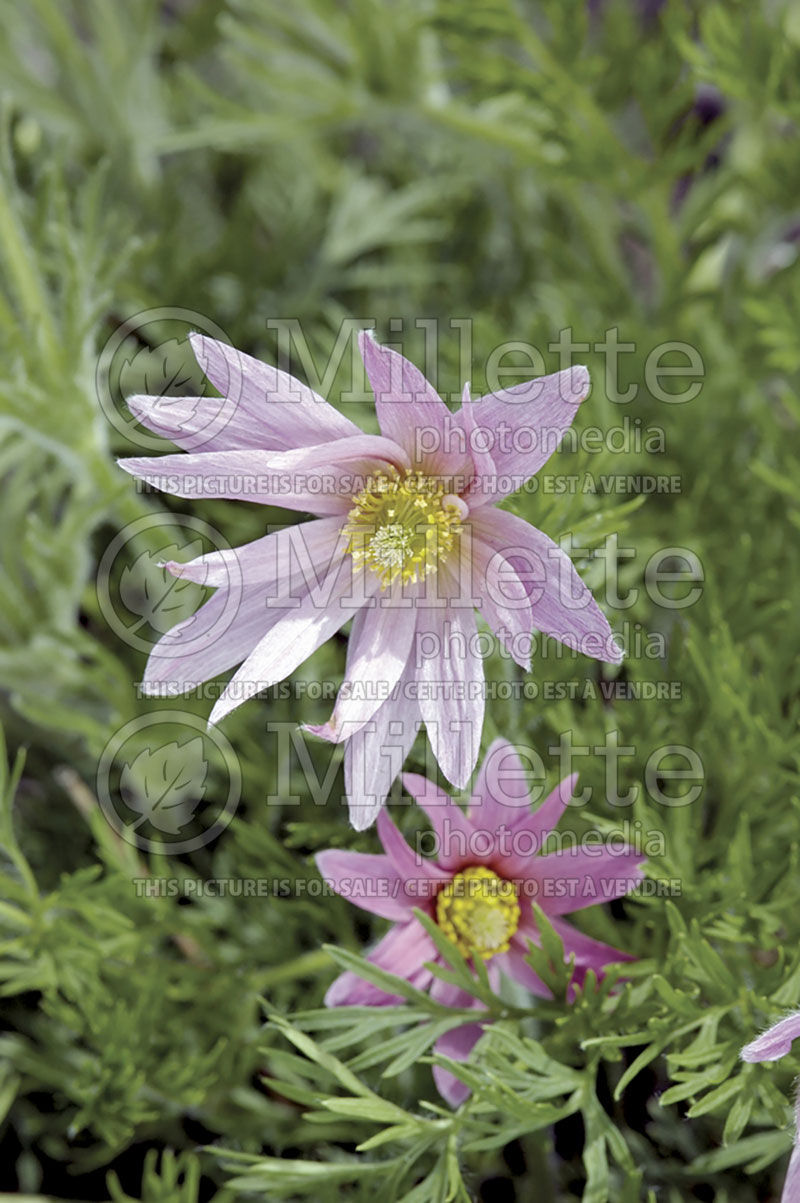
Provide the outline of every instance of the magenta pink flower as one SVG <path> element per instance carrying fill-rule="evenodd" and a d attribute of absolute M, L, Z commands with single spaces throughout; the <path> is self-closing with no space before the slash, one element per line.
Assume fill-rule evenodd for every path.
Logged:
<path fill-rule="evenodd" d="M 403 774 L 405 789 L 426 812 L 435 832 L 438 853 L 436 861 L 419 855 L 407 845 L 385 808 L 378 816 L 378 834 L 384 849 L 383 856 L 327 849 L 316 857 L 320 872 L 333 889 L 363 909 L 393 921 L 393 926 L 367 957 L 369 961 L 424 990 L 446 1007 L 484 1010 L 483 1004 L 465 991 L 436 977 L 428 966 L 443 963 L 434 943 L 412 910 L 424 910 L 467 957 L 480 953 L 495 991 L 503 972 L 537 995 L 550 998 L 550 992 L 526 961 L 529 943 L 541 943 L 530 902 L 537 902 L 562 940 L 566 959 L 576 958 L 571 988 L 581 985 L 589 968 L 600 975 L 609 963 L 634 959 L 629 955 L 585 935 L 562 919 L 565 914 L 627 894 L 642 878 L 641 857 L 633 848 L 573 847 L 536 855 L 559 821 L 573 793 L 577 773 L 562 781 L 535 812 L 523 807 L 519 787 L 525 776 L 518 754 L 506 740 L 497 740 L 489 749 L 476 782 L 468 814 L 422 775 Z M 326 994 L 326 1005 L 386 1005 L 402 1001 L 349 971 L 339 975 Z M 455 1060 L 465 1060 L 483 1031 L 479 1019 L 447 1032 L 436 1042 L 435 1051 Z M 455 1107 L 468 1096 L 469 1089 L 451 1074 L 437 1067 L 433 1071 L 440 1093 Z"/>
<path fill-rule="evenodd" d="M 446 779 L 462 789 L 477 763 L 484 708 L 483 647 L 474 620 L 476 606 L 505 652 L 528 669 L 533 628 L 595 658 L 618 662 L 622 655 L 603 614 L 562 549 L 534 526 L 494 506 L 544 465 L 570 425 L 590 383 L 586 367 L 576 367 L 471 401 L 465 386 L 462 408 L 453 415 L 416 366 L 362 332 L 358 340 L 375 399 L 380 435 L 367 435 L 300 381 L 213 339 L 194 334 L 191 342 L 201 368 L 226 402 L 200 400 L 132 397 L 128 405 L 140 421 L 190 453 L 120 460 L 122 468 L 179 497 L 238 498 L 313 513 L 315 520 L 281 529 L 231 552 L 218 552 L 166 566 L 172 573 L 218 589 L 195 616 L 173 628 L 152 651 L 142 684 L 149 693 L 181 693 L 241 663 L 211 712 L 215 723 L 245 700 L 286 677 L 352 618 L 345 678 L 329 722 L 312 731 L 333 742 L 346 741 L 345 774 L 352 821 L 359 830 L 373 822 L 422 722 Z"/>
<path fill-rule="evenodd" d="M 793 1041 L 800 1036 L 800 1011 L 796 1011 L 776 1023 L 761 1035 L 742 1049 L 741 1058 L 747 1062 L 774 1061 L 789 1053 Z M 800 1203 L 800 1092 L 796 1101 L 795 1115 L 796 1135 L 782 1195 L 782 1203 Z"/>

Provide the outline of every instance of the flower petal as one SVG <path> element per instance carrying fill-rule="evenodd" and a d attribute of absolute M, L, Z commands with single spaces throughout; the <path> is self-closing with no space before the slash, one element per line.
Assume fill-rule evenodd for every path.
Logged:
<path fill-rule="evenodd" d="M 522 519 L 508 512 L 487 507 L 470 516 L 475 536 L 504 554 L 528 588 L 534 627 L 568 646 L 595 658 L 618 664 L 623 658 L 622 650 L 614 639 L 608 621 L 577 573 L 568 555 L 554 541 Z"/>
<path fill-rule="evenodd" d="M 270 446 L 264 423 L 243 407 L 225 397 L 200 397 L 135 395 L 125 399 L 127 406 L 141 424 L 187 451 L 199 451 L 246 449 L 264 449 Z"/>
<path fill-rule="evenodd" d="M 232 450 L 122 459 L 118 461 L 120 467 L 165 492 L 184 498 L 208 497 L 239 500 L 311 512 L 319 515 L 334 514 L 346 515 L 351 507 L 353 494 L 362 488 L 371 475 L 390 467 L 405 468 L 409 463 L 401 448 L 383 438 L 360 434 L 354 437 L 283 452 L 256 450 Z"/>
<path fill-rule="evenodd" d="M 377 832 L 382 845 L 390 861 L 400 878 L 409 883 L 413 883 L 418 901 L 414 905 L 424 905 L 427 895 L 432 898 L 437 884 L 449 881 L 452 875 L 436 863 L 410 847 L 389 815 L 385 807 L 377 817 Z M 426 889 L 428 883 L 433 883 L 430 890 Z"/>
<path fill-rule="evenodd" d="M 408 663 L 391 696 L 376 711 L 370 720 L 348 739 L 345 748 L 345 786 L 350 808 L 350 820 L 355 830 L 364 830 L 374 821 L 395 779 L 399 773 L 421 725 L 419 706 L 411 686 L 413 675 Z"/>
<path fill-rule="evenodd" d="M 330 720 L 322 726 L 309 726 L 311 732 L 335 743 L 351 736 L 372 717 L 398 683 L 409 657 L 416 625 L 416 610 L 412 604 L 403 605 L 402 587 L 399 581 L 395 589 L 376 595 L 374 606 L 362 608 L 355 616 L 348 644 L 346 674 Z"/>
<path fill-rule="evenodd" d="M 495 826 L 495 832 L 503 834 L 503 839 L 499 840 L 500 852 L 495 858 L 494 866 L 499 873 L 510 880 L 523 881 L 535 876 L 538 870 L 535 866 L 545 858 L 538 855 L 550 831 L 554 829 L 573 793 L 578 774 L 576 773 L 562 781 L 535 812 L 526 811 L 519 817 L 519 811 L 509 810 L 505 819 L 501 819 Z M 476 818 L 471 816 L 476 824 Z"/>
<path fill-rule="evenodd" d="M 354 572 L 351 559 L 347 558 L 337 563 L 327 575 L 319 589 L 309 593 L 277 623 L 269 629 L 231 680 L 211 712 L 209 723 L 216 723 L 249 698 L 285 678 L 340 628 L 364 603 L 364 574 Z"/>
<path fill-rule="evenodd" d="M 584 366 L 574 366 L 557 373 L 526 382 L 476 399 L 469 410 L 456 414 L 468 434 L 470 446 L 474 445 L 480 431 L 481 443 L 489 451 L 497 474 L 494 478 L 479 473 L 469 490 L 470 509 L 495 502 L 514 492 L 542 467 L 557 448 L 573 421 L 578 407 L 590 389 L 589 371 Z"/>
<path fill-rule="evenodd" d="M 419 684 L 419 707 L 434 755 L 448 781 L 460 788 L 465 787 L 474 770 L 479 752 L 485 705 L 483 664 L 476 652 L 476 625 L 473 609 L 448 603 L 444 606 L 422 608 L 418 611 L 416 656 L 421 661 L 416 671 Z M 427 639 L 435 654 L 425 654 Z"/>
<path fill-rule="evenodd" d="M 436 960 L 436 947 L 415 917 L 404 923 L 394 925 L 369 954 L 366 959 L 398 977 L 413 981 L 417 988 L 423 989 L 431 979 L 430 971 L 422 970 L 425 962 Z M 360 1005 L 389 1005 L 403 1001 L 402 997 L 388 993 L 350 971 L 346 971 L 333 982 L 325 996 L 325 1006 Z"/>
<path fill-rule="evenodd" d="M 255 588 L 235 591 L 220 589 L 191 616 L 179 623 L 163 636 L 150 653 L 142 683 L 143 692 L 150 694 L 169 696 L 181 693 L 217 676 L 244 660 L 272 626 L 280 622 L 287 612 L 280 609 L 268 610 L 264 602 L 263 588 Z"/>
<path fill-rule="evenodd" d="M 454 450 L 449 449 L 454 418 L 434 388 L 416 366 L 399 353 L 377 343 L 370 330 L 359 333 L 359 346 L 370 385 L 374 394 L 378 419 L 383 435 L 403 447 L 414 464 L 430 474 L 464 477 L 464 484 L 472 475 L 472 461 L 465 449 L 463 436 Z"/>
<path fill-rule="evenodd" d="M 525 959 L 528 951 L 527 942 L 522 938 L 521 929 L 512 940 L 509 948 L 506 952 L 498 954 L 493 960 L 502 972 L 535 995 L 544 998 L 551 998 L 552 994 L 548 987 L 544 984 Z"/>
<path fill-rule="evenodd" d="M 551 925 L 561 938 L 564 946 L 565 958 L 569 958 L 574 952 L 577 967 L 582 970 L 592 970 L 601 977 L 605 969 L 610 965 L 636 960 L 635 956 L 584 934 L 568 922 L 549 915 Z"/>
<path fill-rule="evenodd" d="M 745 1062 L 773 1061 L 787 1055 L 791 1050 L 792 1042 L 800 1036 L 800 1010 L 788 1015 L 774 1024 L 758 1037 L 743 1048 L 740 1055 Z"/>
<path fill-rule="evenodd" d="M 433 1052 L 459 1062 L 467 1060 L 475 1045 L 484 1033 L 484 1023 L 469 1022 L 448 1030 L 436 1040 Z M 462 1009 L 468 1008 L 480 1012 L 486 1012 L 485 1004 L 462 989 L 433 975 L 430 987 L 430 996 L 446 1007 Z M 470 1089 L 446 1069 L 435 1066 L 433 1071 L 435 1084 L 443 1098 L 454 1108 L 460 1105 L 471 1093 Z M 493 977 L 497 976 L 492 963 Z"/>
<path fill-rule="evenodd" d="M 457 1078 L 445 1068 L 434 1065 L 433 1070 L 433 1078 L 437 1089 L 444 1100 L 454 1109 L 458 1108 L 471 1095 L 471 1088 Z M 453 1056 L 438 1047 L 439 1041 L 433 1050 L 451 1056 L 451 1060 L 466 1060 L 471 1047 L 463 1057 Z M 465 1025 L 467 1029 L 478 1028 L 478 1035 L 472 1042 L 472 1047 L 483 1031 L 476 1025 Z M 465 1029 L 456 1029 L 460 1031 Z"/>
<path fill-rule="evenodd" d="M 800 1118 L 797 1122 L 798 1131 L 792 1151 L 780 1203 L 796 1203 L 800 1197 Z"/>
<path fill-rule="evenodd" d="M 224 442 L 225 430 L 220 431 L 219 447 L 256 446 L 271 450 L 287 450 L 360 434 L 357 426 L 301 381 L 224 343 L 194 332 L 189 337 L 198 364 L 211 382 L 233 407 L 232 422 L 249 441 L 240 443 Z"/>
<path fill-rule="evenodd" d="M 470 542 L 469 554 L 473 579 L 473 593 L 483 617 L 504 648 L 524 670 L 529 671 L 531 666 L 530 650 L 531 644 L 530 635 L 533 623 L 532 611 L 526 587 L 513 566 L 503 553 L 478 537 L 474 537 Z"/>
<path fill-rule="evenodd" d="M 302 593 L 308 592 L 320 583 L 320 567 L 328 571 L 336 559 L 341 560 L 349 538 L 342 534 L 343 518 L 337 515 L 281 527 L 272 533 L 238 547 L 207 553 L 185 563 L 170 561 L 165 565 L 174 576 L 188 579 L 209 587 L 223 587 L 229 584 L 232 578 L 246 581 L 248 587 L 258 583 L 265 586 L 266 597 L 299 596 L 297 589 L 292 590 L 291 581 L 299 574 L 303 584 Z"/>
<path fill-rule="evenodd" d="M 426 814 L 434 830 L 437 844 L 436 859 L 440 865 L 451 873 L 456 872 L 464 865 L 473 862 L 475 858 L 472 842 L 474 831 L 472 824 L 456 802 L 422 775 L 406 772 L 402 777 L 404 787 Z"/>
<path fill-rule="evenodd" d="M 332 849 L 317 853 L 316 863 L 321 875 L 334 891 L 362 909 L 395 921 L 405 921 L 411 917 L 410 912 L 419 902 L 407 894 L 403 881 L 388 856 Z"/>
<path fill-rule="evenodd" d="M 482 830 L 494 830 L 501 826 L 507 828 L 530 816 L 530 801 L 529 778 L 516 747 L 503 738 L 497 738 L 490 746 L 485 755 L 473 788 L 469 814 L 470 821 Z"/>
<path fill-rule="evenodd" d="M 494 481 L 497 474 L 497 468 L 492 456 L 486 448 L 489 443 L 494 441 L 494 431 L 489 432 L 479 429 L 476 417 L 476 402 L 471 400 L 469 383 L 465 383 L 462 395 L 462 405 L 460 411 L 452 417 L 453 423 L 464 431 L 477 479 L 473 478 L 470 488 L 471 493 L 480 493 L 485 486 L 485 482 Z"/>
<path fill-rule="evenodd" d="M 513 877 L 537 883 L 536 899 L 548 916 L 566 914 L 621 897 L 629 893 L 643 879 L 642 865 L 645 857 L 631 846 L 617 853 L 599 846 L 595 848 L 567 848 L 542 856 L 516 857 L 513 867 L 516 871 Z"/>

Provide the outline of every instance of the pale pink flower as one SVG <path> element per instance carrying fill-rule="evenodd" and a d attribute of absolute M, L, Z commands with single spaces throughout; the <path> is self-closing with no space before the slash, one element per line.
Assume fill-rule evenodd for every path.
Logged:
<path fill-rule="evenodd" d="M 328 850 L 316 856 L 320 872 L 333 889 L 357 905 L 394 923 L 366 959 L 419 988 L 447 1007 L 475 1009 L 476 1021 L 453 1029 L 438 1039 L 434 1051 L 454 1060 L 465 1060 L 482 1033 L 482 1003 L 464 990 L 437 978 L 428 966 L 444 964 L 433 940 L 413 913 L 414 907 L 427 913 L 468 958 L 475 951 L 484 959 L 492 987 L 496 990 L 502 972 L 537 995 L 550 998 L 550 992 L 526 961 L 529 945 L 541 943 L 530 902 L 536 901 L 562 940 L 566 959 L 576 958 L 570 992 L 582 984 L 589 969 L 601 977 L 606 965 L 635 958 L 585 935 L 562 919 L 563 915 L 625 895 L 641 881 L 643 856 L 630 847 L 570 847 L 537 856 L 549 833 L 556 827 L 573 793 L 577 773 L 565 779 L 534 812 L 522 807 L 519 787 L 525 773 L 515 749 L 503 739 L 490 747 L 477 778 L 468 814 L 427 779 L 415 774 L 403 774 L 405 789 L 425 811 L 436 833 L 439 852 L 435 860 L 419 855 L 407 845 L 385 808 L 378 816 L 377 829 L 384 855 Z M 349 971 L 337 977 L 326 994 L 326 1005 L 386 1005 L 403 1001 Z M 433 1071 L 439 1091 L 455 1107 L 469 1095 L 467 1086 L 438 1066 Z"/>
<path fill-rule="evenodd" d="M 345 678 L 329 722 L 313 732 L 333 742 L 347 741 L 344 771 L 353 824 L 361 830 L 374 820 L 422 722 L 447 780 L 463 788 L 477 763 L 484 709 L 482 654 L 474 611 L 476 606 L 506 652 L 528 669 L 532 629 L 597 658 L 618 663 L 622 656 L 605 617 L 560 546 L 527 522 L 494 506 L 541 468 L 566 432 L 590 386 L 587 368 L 576 367 L 471 401 L 466 386 L 462 408 L 454 415 L 415 366 L 362 331 L 358 341 L 375 398 L 381 436 L 367 435 L 301 382 L 218 341 L 195 334 L 191 340 L 199 365 L 226 400 L 222 423 L 219 401 L 208 400 L 210 419 L 206 428 L 199 399 L 132 397 L 128 405 L 140 421 L 190 452 L 119 461 L 124 469 L 179 497 L 243 498 L 317 515 L 312 522 L 289 526 L 230 552 L 212 552 L 186 564 L 168 563 L 169 572 L 218 589 L 193 618 L 176 625 L 152 651 L 142 684 L 148 693 L 183 692 L 241 663 L 210 713 L 215 723 L 248 698 L 281 681 L 352 617 Z"/>
<path fill-rule="evenodd" d="M 800 1036 L 800 1011 L 796 1011 L 777 1022 L 761 1035 L 741 1050 L 741 1058 L 747 1062 L 774 1061 L 789 1053 L 793 1041 Z M 782 1195 L 782 1203 L 800 1203 L 800 1093 L 795 1108 L 795 1122 L 796 1134 Z"/>

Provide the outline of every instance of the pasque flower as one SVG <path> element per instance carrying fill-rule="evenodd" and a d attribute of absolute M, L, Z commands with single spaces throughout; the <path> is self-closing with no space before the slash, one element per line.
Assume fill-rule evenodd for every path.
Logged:
<path fill-rule="evenodd" d="M 627 954 L 587 936 L 562 919 L 565 914 L 627 894 L 641 879 L 643 857 L 631 847 L 568 847 L 541 855 L 541 847 L 558 822 L 573 793 L 577 773 L 565 779 L 533 813 L 519 789 L 525 775 L 514 746 L 501 739 L 490 747 L 476 781 L 468 814 L 422 775 L 403 774 L 404 787 L 426 813 L 434 829 L 438 851 L 436 860 L 420 856 L 408 846 L 385 808 L 378 816 L 377 831 L 385 852 L 381 855 L 327 849 L 316 857 L 319 870 L 331 887 L 360 907 L 392 921 L 392 927 L 367 957 L 371 962 L 422 989 L 447 1007 L 476 1009 L 476 1020 L 451 1030 L 437 1040 L 434 1050 L 454 1060 L 465 1060 L 483 1032 L 479 1016 L 484 1005 L 467 992 L 436 977 L 428 965 L 442 963 L 437 947 L 413 912 L 415 908 L 426 912 L 467 957 L 481 956 L 494 989 L 503 972 L 537 995 L 550 998 L 550 992 L 525 959 L 531 942 L 540 943 L 531 903 L 537 901 L 563 942 L 565 958 L 575 957 L 572 987 L 580 985 L 589 969 L 600 975 L 609 963 L 634 959 Z M 386 1005 L 402 1001 L 349 971 L 338 976 L 326 994 L 326 1005 Z M 468 1096 L 467 1086 L 438 1066 L 433 1071 L 440 1092 L 455 1107 Z"/>
<path fill-rule="evenodd" d="M 777 1022 L 761 1035 L 742 1049 L 741 1058 L 747 1062 L 774 1061 L 786 1055 L 790 1050 L 793 1041 L 800 1036 L 800 1011 L 796 1011 Z M 800 1094 L 798 1094 L 795 1110 L 796 1135 L 782 1195 L 782 1203 L 800 1203 Z"/>
<path fill-rule="evenodd" d="M 606 619 L 563 550 L 541 531 L 496 505 L 542 466 L 559 443 L 590 387 L 587 369 L 578 366 L 471 401 L 466 386 L 461 409 L 453 414 L 415 365 L 362 331 L 359 344 L 375 400 L 381 435 L 368 435 L 295 378 L 212 339 L 194 334 L 191 343 L 201 368 L 225 399 L 220 421 L 220 404 L 196 399 L 132 397 L 128 405 L 140 421 L 189 453 L 120 460 L 122 468 L 177 497 L 238 498 L 315 514 L 314 520 L 280 529 L 237 549 L 166 565 L 171 573 L 218 589 L 195 616 L 175 626 L 152 651 L 142 685 L 148 693 L 181 692 L 242 663 L 210 713 L 216 723 L 246 699 L 283 679 L 352 618 L 345 678 L 331 717 L 315 734 L 334 742 L 346 741 L 345 774 L 353 824 L 361 830 L 373 821 L 422 722 L 446 779 L 460 788 L 470 779 L 478 754 L 484 707 L 484 681 L 475 607 L 511 656 L 528 669 L 533 628 L 601 660 L 622 659 Z"/>

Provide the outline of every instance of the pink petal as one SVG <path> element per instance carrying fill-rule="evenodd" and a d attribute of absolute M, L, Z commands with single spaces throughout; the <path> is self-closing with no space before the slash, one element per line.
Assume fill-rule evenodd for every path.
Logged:
<path fill-rule="evenodd" d="M 797 1203 L 800 1198 L 800 1142 L 800 1131 L 799 1131 L 792 1151 L 780 1203 Z"/>
<path fill-rule="evenodd" d="M 374 606 L 362 608 L 355 616 L 348 644 L 346 675 L 338 696 L 331 719 L 322 726 L 307 728 L 313 733 L 334 743 L 349 738 L 372 717 L 398 683 L 409 657 L 416 625 L 416 611 L 413 605 L 403 606 L 402 588 L 399 584 L 394 590 L 376 594 Z"/>
<path fill-rule="evenodd" d="M 553 916 L 548 916 L 550 923 L 562 940 L 566 959 L 574 953 L 576 966 L 582 970 L 592 970 L 600 977 L 609 965 L 636 960 L 635 956 L 584 934 L 568 922 Z"/>
<path fill-rule="evenodd" d="M 369 330 L 359 333 L 359 345 L 369 381 L 374 394 L 378 419 L 382 433 L 404 448 L 414 465 L 432 474 L 447 476 L 463 476 L 465 482 L 472 474 L 472 460 L 459 443 L 454 451 L 448 449 L 454 419 L 436 391 L 415 365 L 398 353 L 377 343 Z M 436 449 L 425 453 L 426 437 Z"/>
<path fill-rule="evenodd" d="M 350 820 L 355 830 L 364 830 L 374 821 L 414 741 L 421 724 L 418 702 L 411 687 L 413 678 L 409 661 L 391 697 L 382 704 L 369 721 L 348 740 L 345 747 L 345 787 L 350 809 Z"/>
<path fill-rule="evenodd" d="M 493 958 L 493 961 L 502 972 L 535 995 L 544 998 L 551 998 L 552 994 L 548 987 L 544 984 L 525 959 L 528 949 L 527 942 L 521 938 L 521 931 L 512 940 L 509 949 Z M 538 932 L 537 939 L 533 942 L 538 943 Z"/>
<path fill-rule="evenodd" d="M 199 397 L 134 395 L 126 399 L 127 406 L 139 422 L 155 433 L 169 440 L 186 451 L 202 451 L 259 448 L 263 449 L 269 446 L 264 425 L 242 407 L 224 397 Z"/>
<path fill-rule="evenodd" d="M 413 773 L 404 773 L 402 779 L 405 789 L 425 812 L 433 827 L 437 840 L 436 859 L 440 865 L 451 873 L 456 872 L 464 865 L 474 863 L 475 857 L 472 840 L 474 828 L 462 810 L 450 797 L 421 775 Z"/>
<path fill-rule="evenodd" d="M 508 810 L 506 818 L 495 825 L 499 850 L 492 865 L 500 874 L 510 880 L 527 880 L 537 872 L 536 864 L 543 859 L 539 854 L 549 832 L 555 828 L 573 793 L 578 774 L 576 773 L 562 781 L 535 812 L 526 811 L 520 816 L 518 811 Z M 477 826 L 477 818 L 471 815 L 473 823 Z M 536 900 L 543 905 L 542 896 Z"/>
<path fill-rule="evenodd" d="M 530 895 L 549 916 L 566 914 L 624 896 L 637 886 L 643 875 L 641 865 L 645 857 L 631 848 L 619 853 L 613 853 L 599 846 L 595 849 L 563 849 L 544 856 L 518 857 L 513 867 L 516 871 L 513 876 L 537 884 L 537 895 Z"/>
<path fill-rule="evenodd" d="M 299 595 L 297 589 L 292 590 L 290 582 L 298 576 L 302 583 L 301 593 L 306 593 L 320 584 L 320 576 L 330 571 L 335 560 L 341 560 L 347 547 L 348 536 L 342 534 L 343 518 L 337 515 L 282 527 L 272 533 L 237 547 L 205 554 L 185 563 L 171 561 L 166 566 L 174 576 L 188 579 L 209 587 L 225 587 L 233 579 L 243 579 L 249 586 L 259 583 L 266 586 L 265 592 L 268 597 Z"/>
<path fill-rule="evenodd" d="M 466 429 L 468 423 L 483 434 L 497 474 L 495 478 L 479 477 L 470 489 L 469 498 L 471 509 L 495 502 L 515 491 L 544 465 L 558 446 L 573 421 L 579 405 L 589 392 L 590 384 L 588 370 L 581 365 L 524 383 L 475 400 L 469 410 L 458 415 Z"/>
<path fill-rule="evenodd" d="M 484 757 L 473 790 L 469 813 L 470 821 L 482 830 L 492 831 L 501 826 L 509 827 L 530 816 L 530 805 L 529 776 L 515 746 L 499 737 L 491 744 Z"/>
<path fill-rule="evenodd" d="M 522 668 L 529 672 L 531 666 L 530 651 L 530 635 L 533 623 L 532 610 L 525 585 L 508 559 L 502 553 L 478 537 L 470 539 L 470 554 L 473 582 L 473 592 L 483 617 L 502 645 Z"/>
<path fill-rule="evenodd" d="M 580 578 L 566 553 L 545 534 L 511 513 L 487 507 L 471 517 L 474 535 L 505 555 L 526 585 L 531 603 L 533 625 L 545 634 L 592 657 L 615 663 L 621 662 L 623 654 L 612 634 L 607 619 Z"/>
<path fill-rule="evenodd" d="M 791 1050 L 792 1043 L 800 1034 L 800 1011 L 796 1011 L 784 1017 L 743 1048 L 740 1055 L 745 1062 L 773 1061 L 787 1055 Z"/>
<path fill-rule="evenodd" d="M 291 673 L 342 626 L 363 605 L 364 575 L 353 572 L 352 560 L 348 558 L 335 565 L 319 589 L 307 595 L 265 634 L 233 677 L 211 712 L 209 723 L 215 724 L 249 698 L 280 681 Z"/>
<path fill-rule="evenodd" d="M 792 1043 L 800 1034 L 800 1009 L 784 1017 L 741 1050 L 740 1057 L 746 1062 L 774 1061 L 788 1054 L 791 1050 Z M 795 1105 L 795 1116 L 796 1134 L 781 1198 L 781 1203 L 797 1203 L 800 1198 L 800 1095 Z"/>
<path fill-rule="evenodd" d="M 385 808 L 380 811 L 377 820 L 377 832 L 382 845 L 390 861 L 399 877 L 410 885 L 419 901 L 414 904 L 422 907 L 435 896 L 439 884 L 449 881 L 452 875 L 437 864 L 419 852 L 414 852 L 405 840 Z"/>
<path fill-rule="evenodd" d="M 448 604 L 440 608 L 421 608 L 418 613 L 417 628 L 418 636 L 416 649 L 419 663 L 416 673 L 419 684 L 419 707 L 434 755 L 448 781 L 460 788 L 466 786 L 474 770 L 479 752 L 485 705 L 484 671 L 482 661 L 476 650 L 476 625 L 473 609 Z M 426 647 L 439 649 L 435 655 L 425 654 Z"/>
<path fill-rule="evenodd" d="M 236 592 L 221 589 L 200 607 L 195 614 L 177 624 L 160 640 L 150 653 L 142 683 L 144 691 L 152 694 L 181 693 L 217 676 L 242 661 L 264 636 L 288 612 L 278 609 L 268 610 L 264 603 L 263 590 L 257 587 Z"/>
<path fill-rule="evenodd" d="M 462 395 L 462 408 L 453 419 L 456 424 L 461 426 L 466 435 L 468 449 L 471 455 L 477 479 L 471 482 L 471 493 L 482 491 L 485 481 L 495 481 L 497 469 L 492 456 L 488 450 L 484 449 L 488 443 L 494 439 L 494 431 L 479 430 L 476 418 L 476 402 L 471 401 L 469 383 L 465 383 Z"/>
<path fill-rule="evenodd" d="M 484 1024 L 472 1022 L 451 1029 L 438 1038 L 434 1046 L 435 1053 L 457 1061 L 465 1061 L 484 1032 Z M 430 987 L 431 997 L 445 1006 L 455 1009 L 469 1008 L 480 1012 L 486 1010 L 484 1004 L 460 988 L 433 976 Z M 460 1081 L 448 1071 L 440 1067 L 434 1067 L 434 1080 L 441 1095 L 453 1107 L 459 1106 L 471 1093 L 470 1088 Z M 496 989 L 497 973 L 493 960 L 488 967 Z"/>
<path fill-rule="evenodd" d="M 319 853 L 316 857 L 316 863 L 320 873 L 327 883 L 339 894 L 360 908 L 388 919 L 403 922 L 409 919 L 411 909 L 418 905 L 418 900 L 406 892 L 404 882 L 387 856 L 330 849 Z"/>
<path fill-rule="evenodd" d="M 460 1106 L 471 1095 L 471 1089 L 447 1070 L 439 1066 L 433 1066 L 433 1078 L 438 1091 L 448 1104 L 454 1109 Z M 466 1060 L 466 1057 L 452 1057 L 453 1060 Z M 466 1025 L 473 1028 L 479 1025 Z M 444 1051 L 437 1048 L 434 1051 Z M 482 1034 L 480 1027 L 477 1031 Z"/>
<path fill-rule="evenodd" d="M 398 977 L 410 980 L 420 989 L 427 985 L 432 975 L 423 969 L 425 962 L 436 960 L 436 948 L 423 928 L 414 917 L 404 923 L 394 925 L 368 955 L 367 960 Z M 360 1005 L 388 1005 L 402 1001 L 402 997 L 390 994 L 366 981 L 353 972 L 347 971 L 334 980 L 325 997 L 325 1006 Z"/>
<path fill-rule="evenodd" d="M 460 987 L 444 980 L 434 975 L 429 992 L 432 998 L 442 1005 L 451 1009 L 472 1009 L 485 1012 L 486 1008 L 482 1002 Z M 498 975 L 494 972 L 495 983 Z M 451 1056 L 450 1052 L 444 1055 Z M 437 1052 L 440 1045 L 437 1044 Z"/>
<path fill-rule="evenodd" d="M 347 514 L 352 505 L 352 498 L 375 472 L 407 467 L 409 462 L 400 448 L 381 437 L 360 434 L 354 437 L 283 452 L 255 450 L 233 450 L 122 459 L 118 461 L 120 467 L 165 492 L 184 498 L 208 497 L 240 500 L 321 514 Z"/>
<path fill-rule="evenodd" d="M 236 426 L 236 443 L 225 440 L 226 431 L 222 429 L 217 444 L 218 448 L 240 446 L 259 447 L 270 450 L 286 450 L 361 434 L 359 428 L 301 381 L 226 344 L 199 334 L 191 334 L 190 339 L 197 362 L 207 377 L 233 408 L 230 426 Z"/>
<path fill-rule="evenodd" d="M 339 573 L 346 584 L 351 567 L 343 558 L 347 540 L 339 538 L 340 518 L 324 519 L 286 528 L 243 547 L 202 556 L 184 565 L 171 562 L 165 566 L 175 575 L 218 587 L 218 593 L 192 616 L 169 631 L 151 653 L 143 683 L 148 692 L 163 693 L 166 684 L 172 692 L 180 692 L 211 678 L 246 659 L 268 634 L 283 623 L 293 623 L 301 606 L 313 611 L 323 609 L 332 601 Z"/>

